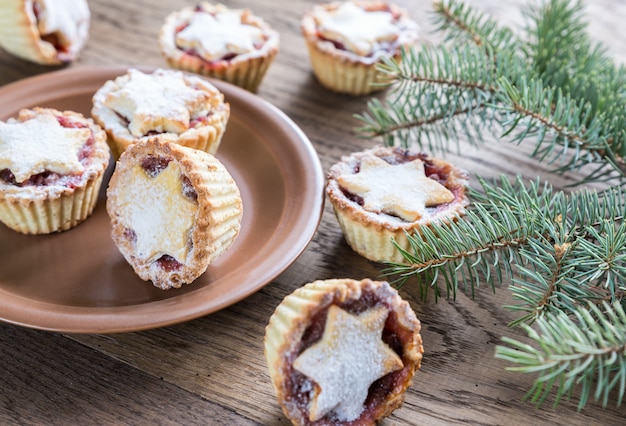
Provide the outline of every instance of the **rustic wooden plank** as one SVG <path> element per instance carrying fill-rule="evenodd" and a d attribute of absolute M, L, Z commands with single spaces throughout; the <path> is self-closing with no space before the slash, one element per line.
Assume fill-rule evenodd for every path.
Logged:
<path fill-rule="evenodd" d="M 507 364 L 494 358 L 495 346 L 501 343 L 500 338 L 505 335 L 526 340 L 520 331 L 508 329 L 506 325 L 516 317 L 501 308 L 510 301 L 508 289 L 498 289 L 495 295 L 487 288 L 481 288 L 474 300 L 463 294 L 458 295 L 457 300 L 420 301 L 415 287 L 408 286 L 401 291 L 422 320 L 425 351 L 423 366 L 406 398 L 405 406 L 384 423 L 390 425 L 502 424 L 513 425 L 548 423 L 558 425 L 612 424 L 626 413 L 623 408 L 600 409 L 599 404 L 590 404 L 582 413 L 576 410 L 576 400 L 562 402 L 555 411 L 548 404 L 538 410 L 521 399 L 532 383 L 532 377 L 505 371 Z M 77 340 L 126 363 L 220 404 L 231 406 L 238 413 L 264 424 L 286 424 L 276 402 L 262 356 L 264 327 L 274 306 L 289 292 L 303 284 L 301 279 L 307 268 L 324 269 L 323 276 L 377 277 L 378 271 L 352 254 L 343 242 L 337 242 L 334 253 L 345 261 L 341 267 L 328 261 L 327 254 L 308 252 L 276 281 L 249 298 L 223 311 L 183 324 L 151 331 L 105 336 L 72 336 Z"/>
<path fill-rule="evenodd" d="M 317 235 L 301 258 L 271 284 L 249 298 L 229 308 L 197 320 L 156 330 L 112 335 L 62 335 L 0 325 L 0 424 L 101 424 L 105 423 L 210 424 L 246 424 L 287 425 L 275 400 L 263 356 L 263 334 L 268 318 L 283 297 L 304 283 L 318 279 L 341 277 L 359 278 L 380 276 L 380 266 L 353 253 L 346 245 L 331 210 L 327 204 Z M 621 424 L 626 411 L 611 404 L 606 410 L 594 402 L 578 413 L 575 402 L 563 402 L 556 410 L 547 405 L 537 410 L 522 398 L 534 378 L 505 371 L 507 364 L 494 358 L 494 349 L 503 335 L 524 339 L 523 333 L 505 326 L 515 317 L 501 307 L 511 301 L 508 289 L 498 289 L 494 296 L 487 287 L 479 290 L 475 300 L 461 293 L 456 300 L 420 301 L 416 289 L 410 285 L 401 290 L 422 321 L 425 352 L 424 364 L 407 396 L 405 406 L 384 423 L 388 425 L 508 424 L 553 424 L 558 425 Z M 286 113 L 302 128 L 314 144 L 325 170 L 343 155 L 372 145 L 377 142 L 358 138 L 353 129 L 359 124 L 352 116 L 365 110 L 368 98 L 337 95 L 321 89 L 312 75 L 299 29 L 299 17 L 315 2 L 311 0 L 224 1 L 232 7 L 250 6 L 281 33 L 281 50 L 258 93 Z M 93 18 L 90 40 L 76 65 L 115 64 L 166 66 L 155 41 L 163 18 L 171 11 L 196 2 L 167 0 L 90 0 Z M 554 177 L 548 167 L 528 158 L 529 146 L 516 147 L 487 136 L 484 146 L 477 150 L 461 140 L 462 153 L 449 155 L 449 159 L 474 173 L 487 177 L 521 174 L 526 178 L 546 177 L 559 188 L 569 184 L 579 176 Z M 626 16 L 626 3 L 604 0 L 585 3 L 593 36 L 606 43 L 617 60 L 623 63 L 626 56 L 626 29 L 620 17 Z M 29 64 L 0 51 L 0 85 L 57 69 Z M 507 24 L 522 24 L 519 7 L 527 0 L 467 0 Z M 401 0 L 422 27 L 424 41 L 435 42 L 429 12 L 432 3 Z"/>
<path fill-rule="evenodd" d="M 158 424 L 165 425 L 188 424 L 215 424 L 252 425 L 256 423 L 232 412 L 230 408 L 219 405 L 167 381 L 163 377 L 148 374 L 58 334 L 20 328 L 0 323 L 0 357 L 2 364 L 0 371 L 0 424 L 7 425 L 20 424 L 75 425 L 134 424 Z"/>

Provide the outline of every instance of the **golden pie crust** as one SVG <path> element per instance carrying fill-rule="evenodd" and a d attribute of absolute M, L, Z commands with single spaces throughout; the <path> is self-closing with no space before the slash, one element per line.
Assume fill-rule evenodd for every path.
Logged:
<path fill-rule="evenodd" d="M 130 68 L 127 73 L 107 82 L 95 92 L 92 101 L 93 105 L 91 114 L 95 121 L 101 125 L 107 133 L 110 146 L 115 158 L 119 157 L 129 146 L 136 142 L 156 137 L 169 142 L 215 154 L 219 147 L 230 116 L 230 105 L 224 101 L 224 95 L 216 87 L 206 80 L 197 76 L 188 75 L 180 71 L 158 69 L 148 74 Z M 148 132 L 140 136 L 135 136 L 128 127 L 132 117 L 124 117 L 116 109 L 109 106 L 111 98 L 124 90 L 131 81 L 133 75 L 139 73 L 147 77 L 166 78 L 181 82 L 186 86 L 197 90 L 205 99 L 202 106 L 207 110 L 207 114 L 198 118 L 202 120 L 187 123 L 180 123 L 187 128 L 179 131 Z M 163 111 L 154 114 L 151 120 L 176 120 L 170 116 L 173 112 Z M 150 128 L 150 123 L 146 122 L 143 127 Z"/>
<path fill-rule="evenodd" d="M 111 219 L 113 240 L 122 254 L 140 278 L 151 281 L 157 287 L 163 289 L 177 288 L 192 282 L 205 272 L 210 263 L 227 250 L 239 234 L 242 215 L 242 200 L 236 183 L 222 163 L 211 154 L 154 138 L 135 143 L 124 152 L 117 163 L 107 190 L 107 211 Z M 163 165 L 159 171 L 150 177 L 145 167 L 159 162 Z M 145 245 L 144 240 L 151 240 L 149 244 Z M 174 267 L 167 266 L 173 260 Z"/>
<path fill-rule="evenodd" d="M 53 108 L 22 109 L 15 118 L 9 119 L 6 123 L 23 123 L 41 116 L 51 116 L 60 121 L 67 123 L 68 128 L 78 127 L 88 129 L 91 135 L 82 149 L 84 158 L 79 161 L 84 168 L 81 173 L 64 176 L 53 173 L 53 178 L 43 179 L 47 182 L 17 185 L 0 178 L 0 221 L 13 230 L 27 234 L 47 234 L 71 229 L 90 216 L 95 207 L 105 171 L 110 161 L 110 151 L 106 141 L 106 133 L 92 120 L 72 111 L 58 111 Z"/>
<path fill-rule="evenodd" d="M 390 83 L 383 73 L 376 69 L 382 58 L 391 58 L 397 61 L 401 61 L 401 50 L 409 48 L 417 42 L 418 36 L 418 26 L 410 17 L 408 12 L 391 3 L 380 1 L 354 1 L 350 2 L 333 2 L 315 5 L 302 17 L 300 27 L 306 43 L 313 72 L 321 85 L 335 92 L 353 95 L 365 95 L 385 89 Z M 349 50 L 335 42 L 320 36 L 320 17 L 326 13 L 334 11 L 346 3 L 351 3 L 369 12 L 387 12 L 391 14 L 399 32 L 397 39 L 384 49 L 379 49 L 373 53 L 365 56 Z"/>
<path fill-rule="evenodd" d="M 253 92 L 256 92 L 266 73 L 279 51 L 279 33 L 261 18 L 255 15 L 248 9 L 230 9 L 220 4 L 215 5 L 208 2 L 200 2 L 197 6 L 184 8 L 167 16 L 161 29 L 159 37 L 160 50 L 170 66 L 174 68 L 199 74 L 228 82 Z M 264 39 L 262 44 L 250 52 L 235 54 L 231 57 L 219 59 L 209 61 L 190 51 L 186 51 L 176 44 L 176 34 L 189 23 L 195 14 L 200 13 L 219 14 L 224 12 L 239 12 L 241 17 L 241 23 L 255 27 L 262 31 Z"/>
<path fill-rule="evenodd" d="M 380 262 L 403 262 L 403 257 L 393 241 L 404 250 L 411 250 L 406 234 L 419 233 L 421 227 L 426 226 L 434 222 L 448 222 L 463 214 L 469 202 L 466 192 L 468 182 L 468 173 L 443 160 L 425 154 L 397 147 L 393 148 L 379 146 L 342 157 L 341 161 L 332 166 L 327 174 L 326 193 L 348 244 L 354 251 L 370 260 Z M 440 183 L 454 195 L 453 201 L 434 207 L 427 207 L 425 215 L 414 221 L 408 221 L 384 212 L 369 211 L 364 208 L 362 200 L 341 187 L 338 179 L 342 176 L 352 175 L 358 172 L 363 159 L 372 155 L 382 159 L 391 164 L 400 164 L 419 159 L 423 161 L 427 175 L 435 176 Z"/>
<path fill-rule="evenodd" d="M 382 281 L 343 279 L 331 279 L 311 282 L 296 290 L 282 301 L 271 317 L 266 328 L 264 343 L 266 360 L 278 401 L 286 416 L 296 425 L 314 425 L 345 424 L 373 425 L 402 405 L 405 392 L 411 385 L 416 370 L 420 368 L 423 350 L 419 321 L 411 308 L 387 282 Z M 359 314 L 375 308 L 385 308 L 388 312 L 381 339 L 395 351 L 402 361 L 402 368 L 380 378 L 370 386 L 367 397 L 357 418 L 347 422 L 336 419 L 333 410 L 313 422 L 310 417 L 311 399 L 317 384 L 294 368 L 294 360 L 319 340 L 319 335 L 331 306 L 339 307 L 353 314 Z"/>
<path fill-rule="evenodd" d="M 70 40 L 64 40 L 61 46 L 55 44 L 60 42 L 56 33 L 48 34 L 41 34 L 38 25 L 38 18 L 34 10 L 39 6 L 37 0 L 32 1 L 18 0 L 0 0 L 0 46 L 13 55 L 29 61 L 45 65 L 58 65 L 68 63 L 75 60 L 84 46 L 88 38 L 90 23 L 90 11 L 86 0 L 75 0 L 72 5 L 75 14 L 79 9 L 82 13 L 82 18 L 75 22 L 73 30 L 74 38 Z M 49 2 L 53 6 L 55 2 Z"/>

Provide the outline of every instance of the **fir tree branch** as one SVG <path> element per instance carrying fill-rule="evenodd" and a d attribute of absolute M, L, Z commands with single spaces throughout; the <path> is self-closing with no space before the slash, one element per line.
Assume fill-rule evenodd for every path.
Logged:
<path fill-rule="evenodd" d="M 516 326 L 522 323 L 532 323 L 542 316 L 558 312 L 571 312 L 578 308 L 582 301 L 601 300 L 600 296 L 594 290 L 578 282 L 572 277 L 576 275 L 577 264 L 567 261 L 575 256 L 570 254 L 575 243 L 567 242 L 553 243 L 545 237 L 530 238 L 528 244 L 520 249 L 520 255 L 524 260 L 524 265 L 520 264 L 516 267 L 517 277 L 513 279 L 512 293 L 513 299 L 521 302 L 516 305 L 504 306 L 512 311 L 525 313 L 521 317 L 511 322 L 509 326 Z"/>
<path fill-rule="evenodd" d="M 385 144 L 389 145 L 398 144 L 406 146 L 416 143 L 423 147 L 427 144 L 432 152 L 448 151 L 448 141 L 458 139 L 459 130 L 473 143 L 481 143 L 480 130 L 492 120 L 484 106 L 493 101 L 495 82 L 488 68 L 490 61 L 482 49 L 466 45 L 448 49 L 439 46 L 407 51 L 402 62 L 386 61 L 380 69 L 397 81 L 397 85 L 387 99 L 383 102 L 377 99 L 370 100 L 368 104 L 368 112 L 355 116 L 364 124 L 356 130 L 367 137 L 382 137 Z"/>
<path fill-rule="evenodd" d="M 476 287 L 486 282 L 492 289 L 510 279 L 514 304 L 507 307 L 521 315 L 511 325 L 521 325 L 538 347 L 504 338 L 511 347 L 499 347 L 497 355 L 519 365 L 515 370 L 540 374 L 528 396 L 539 405 L 556 389 L 556 404 L 576 388 L 582 389 L 578 408 L 584 407 L 591 395 L 607 404 L 610 391 L 618 389 L 617 405 L 622 402 L 626 386 L 626 316 L 623 311 L 626 289 L 626 200 L 622 188 L 626 183 L 626 68 L 614 64 L 603 46 L 587 37 L 581 1 L 549 0 L 526 10 L 527 25 L 518 39 L 509 28 L 500 28 L 496 22 L 458 0 L 442 0 L 435 3 L 436 23 L 449 43 L 406 51 L 401 62 L 388 61 L 380 67 L 396 83 L 384 101 L 370 101 L 368 113 L 356 117 L 364 123 L 360 130 L 365 136 L 382 137 L 385 144 L 426 147 L 432 152 L 448 152 L 450 142 L 464 135 L 471 145 L 480 142 L 485 129 L 514 143 L 534 143 L 533 158 L 555 165 L 554 172 L 586 171 L 582 182 L 606 182 L 617 185 L 602 193 L 582 189 L 570 195 L 534 181 L 527 185 L 502 178 L 492 183 L 480 179 L 481 191 L 469 191 L 474 204 L 466 216 L 449 223 L 436 223 L 409 237 L 410 249 L 401 251 L 405 262 L 388 265 L 383 274 L 396 277 L 398 285 L 415 278 L 424 299 L 432 289 L 436 298 L 442 294 L 438 284 L 444 282 L 446 295 L 453 298 L 460 287 L 473 295 Z"/>
<path fill-rule="evenodd" d="M 472 292 L 482 281 L 494 288 L 505 277 L 513 280 L 512 294 L 519 303 L 507 307 L 524 315 L 510 324 L 531 323 L 547 312 L 576 310 L 583 301 L 617 300 L 626 290 L 626 224 L 623 219 L 626 206 L 622 191 L 618 188 L 601 193 L 584 190 L 568 195 L 561 191 L 555 193 L 550 185 L 533 182 L 525 186 L 519 177 L 513 184 L 503 177 L 499 181 L 489 182 L 479 178 L 483 191 L 470 190 L 473 206 L 466 216 L 448 224 L 434 224 L 415 235 L 408 235 L 412 251 L 401 250 L 405 261 L 400 264 L 391 264 L 382 272 L 387 276 L 397 275 L 400 283 L 411 277 L 418 277 L 422 296 L 427 294 L 427 286 L 433 287 L 438 297 L 437 279 L 444 278 L 447 296 L 454 296 L 459 285 Z"/>
<path fill-rule="evenodd" d="M 447 35 L 446 41 L 464 42 L 471 41 L 474 45 L 488 49 L 503 48 L 512 48 L 517 41 L 509 28 L 500 28 L 495 21 L 460 1 L 456 0 L 443 0 L 434 2 L 434 9 L 436 16 L 436 20 L 437 30 L 442 32 Z"/>
<path fill-rule="evenodd" d="M 386 276 L 397 275 L 399 283 L 405 281 L 410 277 L 417 277 L 423 295 L 427 295 L 427 289 L 423 286 L 428 285 L 435 289 L 435 297 L 439 295 L 436 283 L 440 277 L 446 281 L 446 295 L 454 297 L 460 282 L 472 293 L 482 280 L 494 288 L 502 283 L 504 277 L 510 278 L 514 275 L 510 266 L 522 262 L 517 250 L 527 243 L 529 238 L 543 234 L 546 226 L 544 214 L 545 209 L 532 207 L 538 203 L 546 202 L 548 194 L 535 197 L 538 189 L 533 185 L 528 189 L 518 184 L 518 196 L 513 192 L 506 196 L 505 201 L 496 198 L 492 200 L 474 204 L 474 208 L 468 211 L 464 218 L 448 223 L 434 224 L 430 227 L 424 227 L 420 234 L 407 235 L 413 252 L 400 249 L 405 261 L 400 264 L 390 264 L 383 272 Z M 483 179 L 481 182 L 488 192 L 493 187 Z M 426 282 L 422 274 L 426 272 L 430 282 Z"/>
<path fill-rule="evenodd" d="M 527 81 L 523 78 L 515 84 L 503 78 L 499 81 L 500 87 L 498 103 L 492 106 L 502 113 L 503 136 L 513 135 L 512 141 L 519 143 L 530 138 L 534 139 L 535 149 L 531 155 L 541 161 L 546 161 L 550 164 L 559 161 L 563 164 L 553 172 L 562 172 L 579 169 L 588 164 L 597 163 L 603 167 L 607 165 L 605 158 L 613 155 L 604 135 L 606 131 L 601 120 L 597 118 L 586 119 L 592 114 L 587 103 L 575 100 L 564 94 L 560 89 L 545 87 L 540 80 Z M 620 169 L 613 169 L 624 179 Z"/>
<path fill-rule="evenodd" d="M 444 0 L 435 5 L 440 29 L 456 42 L 452 45 L 426 46 L 405 52 L 401 62 L 387 61 L 381 68 L 397 85 L 385 101 L 373 101 L 368 104 L 368 113 L 356 117 L 364 123 L 358 130 L 366 137 L 381 137 L 386 145 L 418 146 L 434 153 L 450 151 L 450 142 L 463 135 L 475 146 L 482 141 L 482 131 L 491 130 L 515 143 L 535 139 L 534 158 L 556 166 L 554 172 L 578 171 L 587 165 L 593 168 L 583 181 L 610 181 L 626 185 L 626 73 L 623 67 L 616 67 L 600 44 L 593 44 L 585 33 L 586 24 L 582 19 L 581 2 L 570 3 L 564 0 L 548 0 L 543 6 L 527 11 L 529 22 L 526 28 L 530 41 L 523 43 L 508 29 L 498 27 L 497 23 L 457 0 Z"/>
<path fill-rule="evenodd" d="M 616 390 L 618 406 L 623 401 L 626 384 L 626 316 L 621 303 L 603 304 L 601 309 L 592 304 L 577 309 L 572 317 L 560 312 L 538 318 L 536 322 L 537 331 L 527 325 L 522 326 L 532 340 L 537 344 L 538 348 L 504 336 L 503 341 L 509 346 L 497 346 L 496 357 L 518 365 L 507 369 L 514 371 L 540 374 L 526 397 L 540 406 L 556 387 L 555 407 L 563 396 L 571 396 L 576 387 L 580 389 L 579 410 L 585 406 L 590 396 L 599 401 L 606 407 L 612 391 Z"/>

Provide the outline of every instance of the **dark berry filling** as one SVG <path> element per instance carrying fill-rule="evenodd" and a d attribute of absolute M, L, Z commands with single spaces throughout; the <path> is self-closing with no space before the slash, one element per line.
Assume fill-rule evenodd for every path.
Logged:
<path fill-rule="evenodd" d="M 197 201 L 198 194 L 197 193 L 188 177 L 184 175 L 181 175 L 182 191 L 184 196 L 194 201 Z"/>
<path fill-rule="evenodd" d="M 141 162 L 141 166 L 150 177 L 154 178 L 157 176 L 168 166 L 171 159 L 166 157 L 150 155 L 145 157 Z"/>
<path fill-rule="evenodd" d="M 124 238 L 125 238 L 131 242 L 133 244 L 135 244 L 137 240 L 137 235 L 135 231 L 129 228 L 125 228 L 124 231 Z"/>
<path fill-rule="evenodd" d="M 209 117 L 213 114 L 213 111 L 209 111 L 206 116 L 196 117 L 191 119 L 189 124 L 189 128 L 194 128 L 207 122 Z M 142 136 L 156 136 L 167 132 L 153 130 L 149 130 Z M 115 113 L 125 127 L 129 126 L 130 122 L 127 118 L 116 112 Z M 195 87 L 189 86 L 195 89 L 200 90 Z"/>

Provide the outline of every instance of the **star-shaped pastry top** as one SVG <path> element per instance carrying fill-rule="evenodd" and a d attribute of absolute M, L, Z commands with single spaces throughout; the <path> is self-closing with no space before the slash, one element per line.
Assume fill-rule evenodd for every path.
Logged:
<path fill-rule="evenodd" d="M 62 46 L 66 46 L 78 40 L 81 36 L 79 33 L 79 25 L 89 20 L 90 16 L 90 12 L 87 3 L 73 0 L 40 0 L 34 4 L 39 7 L 38 11 L 37 22 L 39 32 L 43 35 L 52 34 L 56 34 L 59 41 Z"/>
<path fill-rule="evenodd" d="M 126 190 L 119 193 L 120 217 L 128 218 L 125 225 L 134 231 L 136 235 L 136 249 L 137 257 L 150 261 L 155 261 L 166 254 L 171 256 L 181 263 L 185 262 L 190 248 L 189 241 L 189 235 L 195 220 L 195 216 L 198 207 L 196 202 L 183 195 L 183 184 L 181 180 L 181 169 L 174 161 L 170 161 L 165 169 L 154 177 L 150 176 L 140 164 L 133 167 Z"/>
<path fill-rule="evenodd" d="M 83 173 L 85 167 L 80 163 L 78 154 L 80 149 L 91 136 L 91 130 L 87 128 L 66 128 L 62 126 L 54 115 L 42 113 L 26 121 L 18 121 L 0 122 L 0 170 L 9 168 L 18 183 L 24 182 L 32 176 L 47 171 L 62 175 Z"/>
<path fill-rule="evenodd" d="M 352 193 L 362 197 L 365 210 L 377 213 L 383 212 L 397 216 L 407 221 L 412 222 L 418 220 L 424 215 L 426 208 L 451 202 L 455 199 L 452 192 L 435 180 L 428 178 L 425 174 L 423 162 L 419 159 L 409 162 L 397 164 L 391 164 L 374 155 L 370 154 L 362 158 L 360 170 L 357 174 L 340 175 L 337 180 L 341 187 Z"/>
<path fill-rule="evenodd" d="M 182 77 L 182 73 L 159 73 L 145 74 L 132 68 L 128 73 L 129 78 L 127 82 L 106 96 L 104 104 L 129 121 L 128 129 L 133 136 L 142 137 L 150 131 L 163 132 L 182 133 L 188 129 L 191 119 L 208 114 L 210 107 L 210 96 L 207 92 L 188 86 Z"/>
<path fill-rule="evenodd" d="M 378 379 L 403 367 L 402 360 L 391 348 L 382 341 L 382 332 L 388 313 L 387 308 L 381 307 L 369 309 L 358 315 L 351 314 L 335 305 L 330 305 L 322 338 L 304 351 L 294 360 L 293 367 L 317 383 L 309 409 L 309 419 L 314 422 L 332 411 L 341 421 L 350 421 L 356 419 L 362 413 L 370 385 Z"/>
<path fill-rule="evenodd" d="M 193 16 L 188 26 L 176 35 L 176 45 L 185 49 L 194 49 L 204 59 L 209 61 L 219 59 L 231 53 L 240 54 L 251 52 L 255 50 L 255 43 L 263 41 L 263 31 L 258 27 L 242 23 L 242 10 L 229 10 L 214 14 L 199 12 Z"/>
<path fill-rule="evenodd" d="M 385 11 L 368 11 L 350 2 L 344 2 L 335 10 L 328 12 L 322 12 L 318 19 L 320 23 L 319 31 L 326 38 L 340 42 L 350 50 L 361 56 L 367 56 L 377 49 L 378 43 L 386 41 L 393 41 L 398 38 L 399 30 L 393 22 L 393 15 Z"/>

